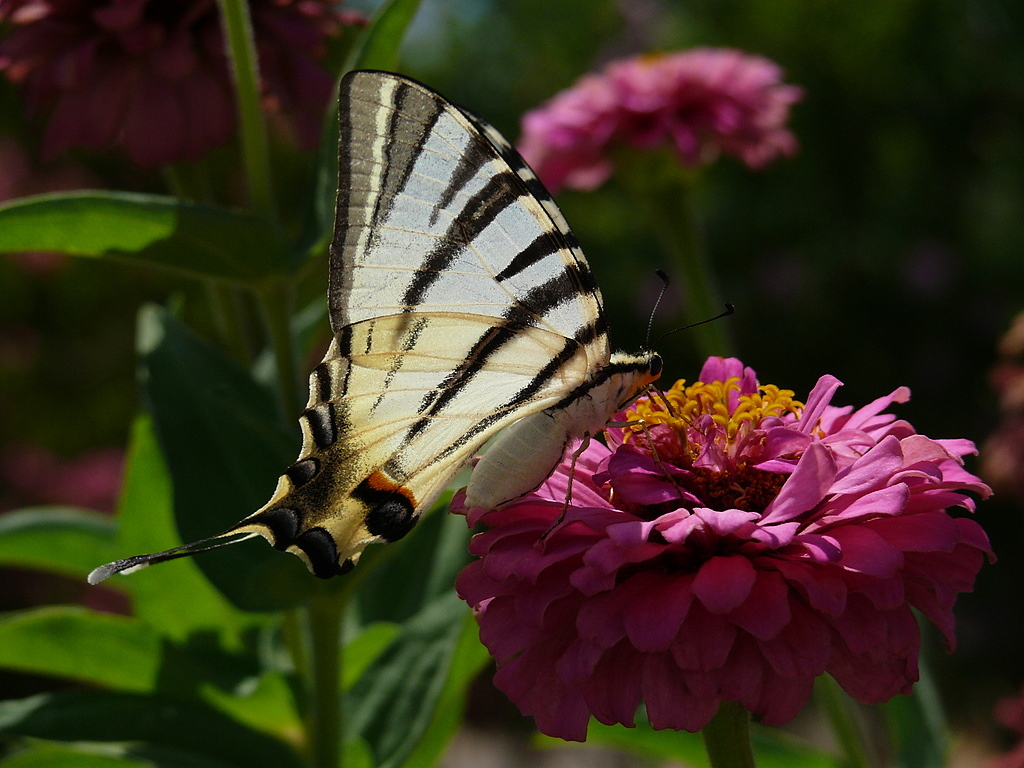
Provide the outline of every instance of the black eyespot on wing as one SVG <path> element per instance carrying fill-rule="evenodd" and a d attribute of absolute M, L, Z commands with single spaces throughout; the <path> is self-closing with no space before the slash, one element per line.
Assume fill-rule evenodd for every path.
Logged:
<path fill-rule="evenodd" d="M 306 531 L 294 542 L 306 555 L 315 576 L 325 579 L 343 572 L 338 563 L 338 551 L 333 537 L 324 529 L 320 527 L 315 527 Z"/>
<path fill-rule="evenodd" d="M 352 495 L 366 504 L 370 509 L 364 524 L 371 535 L 380 537 L 389 543 L 399 540 L 411 531 L 417 520 L 414 506 L 408 496 L 404 494 L 400 488 L 388 488 L 373 484 L 377 475 L 372 475 L 357 486 Z"/>
<path fill-rule="evenodd" d="M 415 525 L 417 519 L 414 515 L 412 507 L 404 497 L 399 496 L 389 499 L 375 506 L 367 517 L 365 524 L 370 533 L 376 536 L 380 536 L 389 543 L 395 542 L 409 533 Z"/>
<path fill-rule="evenodd" d="M 274 540 L 274 548 L 283 551 L 295 541 L 301 525 L 301 514 L 295 509 L 284 507 L 276 507 L 263 512 L 254 518 L 253 522 L 264 525 L 271 530 Z"/>
<path fill-rule="evenodd" d="M 311 457 L 296 462 L 285 471 L 285 475 L 291 480 L 293 486 L 298 487 L 304 485 L 314 478 L 320 472 L 320 462 L 315 458 Z"/>

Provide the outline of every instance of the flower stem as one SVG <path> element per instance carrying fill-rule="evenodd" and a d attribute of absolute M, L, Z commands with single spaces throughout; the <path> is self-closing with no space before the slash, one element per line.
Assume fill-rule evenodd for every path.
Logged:
<path fill-rule="evenodd" d="M 312 601 L 306 610 L 306 616 L 310 641 L 310 665 L 307 683 L 309 687 L 308 738 L 311 768 L 342 768 L 342 700 L 340 686 L 342 658 L 342 616 L 346 600 L 333 595 Z"/>
<path fill-rule="evenodd" d="M 872 755 L 871 739 L 868 726 L 860 710 L 860 706 L 848 696 L 830 675 L 821 675 L 815 681 L 815 699 L 827 714 L 832 727 L 834 736 L 841 746 L 848 765 L 854 768 L 871 768 L 878 764 Z"/>
<path fill-rule="evenodd" d="M 276 216 L 276 208 L 273 196 L 268 137 L 260 105 L 260 82 L 257 56 L 248 4 L 245 0 L 218 0 L 226 36 L 228 53 L 231 61 L 237 99 L 242 153 L 251 208 L 272 217 Z"/>
<path fill-rule="evenodd" d="M 279 279 L 266 284 L 258 293 L 259 302 L 262 310 L 274 353 L 277 372 L 278 389 L 280 397 L 283 417 L 290 419 L 302 408 L 304 401 L 299 387 L 295 352 L 290 321 L 292 311 L 294 287 L 290 280 Z"/>
<path fill-rule="evenodd" d="M 750 713 L 737 702 L 723 701 L 714 717 L 701 731 L 710 764 L 714 768 L 754 768 L 755 764 L 749 732 Z"/>
<path fill-rule="evenodd" d="M 243 297 L 237 287 L 210 279 L 202 280 L 211 316 L 221 344 L 230 351 L 236 360 L 246 366 L 251 365 L 250 342 L 244 320 Z M 170 190 L 178 199 L 199 202 L 210 202 L 214 199 L 207 162 L 196 163 L 167 165 L 163 169 L 163 175 Z"/>
<path fill-rule="evenodd" d="M 706 251 L 703 235 L 696 213 L 693 196 L 696 177 L 680 170 L 674 160 L 659 153 L 640 155 L 633 153 L 629 163 L 621 163 L 617 178 L 623 182 L 631 194 L 644 208 L 647 218 L 675 266 L 674 271 L 682 277 L 686 319 L 689 324 L 704 321 L 720 313 L 724 307 Z M 727 323 L 711 322 L 691 330 L 702 356 L 733 356 L 734 350 Z"/>
<path fill-rule="evenodd" d="M 656 231 L 672 258 L 684 280 L 688 322 L 699 322 L 719 314 L 724 306 L 707 256 L 702 233 L 693 204 L 693 191 L 686 179 L 681 179 L 669 195 L 664 189 L 652 191 L 648 204 Z M 703 356 L 732 356 L 734 352 L 727 324 L 722 322 L 712 322 L 693 329 L 698 346 Z"/>

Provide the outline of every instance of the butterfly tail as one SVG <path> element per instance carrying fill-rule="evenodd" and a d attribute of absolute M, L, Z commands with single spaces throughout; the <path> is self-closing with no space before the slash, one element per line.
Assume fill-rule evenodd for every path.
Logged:
<path fill-rule="evenodd" d="M 218 535 L 156 553 L 138 555 L 115 561 L 96 568 L 87 575 L 87 582 L 92 585 L 98 584 L 116 573 L 129 573 L 155 564 L 189 556 L 213 549 L 233 544 L 258 534 L 251 532 L 233 530 Z"/>

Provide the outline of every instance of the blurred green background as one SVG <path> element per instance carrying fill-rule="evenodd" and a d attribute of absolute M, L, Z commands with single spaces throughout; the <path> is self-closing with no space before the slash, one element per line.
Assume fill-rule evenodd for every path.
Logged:
<path fill-rule="evenodd" d="M 743 360 L 768 381 L 805 395 L 820 375 L 831 372 L 845 382 L 835 404 L 862 404 L 906 384 L 913 398 L 897 412 L 932 437 L 967 437 L 981 445 L 1003 418 L 990 377 L 997 360 L 996 344 L 1024 303 L 1024 14 L 1020 3 L 995 0 L 731 1 L 609 0 L 425 0 L 406 42 L 403 70 L 479 114 L 514 140 L 521 114 L 611 59 L 644 52 L 710 45 L 733 47 L 768 57 L 785 68 L 785 80 L 806 90 L 790 121 L 801 151 L 757 173 L 725 158 L 701 174 L 697 208 L 721 291 L 738 309 L 729 322 Z M 121 447 L 138 403 L 133 356 L 134 313 L 144 301 L 182 301 L 190 321 L 204 328 L 200 291 L 187 281 L 91 260 L 42 261 L 0 260 L 0 451 L 4 507 L 45 501 L 46 486 L 20 488 L 16 458 L 35 446 L 68 461 L 94 450 Z M 958 652 L 933 658 L 955 720 L 986 729 L 992 700 L 1016 690 L 1024 678 L 1019 592 L 1024 580 L 1021 500 L 1003 492 L 977 514 L 1002 561 L 981 571 L 976 591 L 958 604 Z M 628 351 L 641 347 L 656 288 L 652 270 L 669 266 L 648 225 L 613 181 L 593 193 L 563 192 L 557 197 L 603 285 L 615 343 Z M 109 156 L 75 156 L 91 186 L 163 191 L 160 174 L 128 170 Z M 696 377 L 701 361 L 684 332 L 660 344 L 669 380 Z M 32 126 L 23 120 L 15 89 L 0 80 L 0 133 L 33 146 Z M 671 294 L 656 320 L 656 335 L 679 324 Z M 308 299 L 326 290 L 326 264 L 309 279 Z M 50 600 L 70 587 L 63 585 L 32 599 Z M 279 199 L 288 198 L 290 180 L 282 177 Z M 62 160 L 37 172 L 56 174 Z M 371 12 L 376 2 L 350 4 Z"/>

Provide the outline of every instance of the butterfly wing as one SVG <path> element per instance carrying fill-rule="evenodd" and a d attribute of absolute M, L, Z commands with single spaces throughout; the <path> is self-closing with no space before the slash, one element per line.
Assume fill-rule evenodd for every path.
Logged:
<path fill-rule="evenodd" d="M 597 285 L 571 231 L 535 175 L 493 128 L 463 112 L 421 84 L 387 72 L 351 72 L 341 81 L 338 208 L 330 261 L 329 307 L 335 338 L 323 362 L 310 375 L 310 399 L 302 417 L 303 445 L 299 458 L 281 477 L 274 495 L 264 507 L 220 535 L 165 552 L 131 558 L 97 569 L 89 578 L 94 583 L 115 572 L 159 562 L 259 534 L 277 548 L 297 553 L 317 576 L 326 577 L 348 570 L 369 542 L 401 539 L 468 458 L 491 436 L 520 417 L 558 405 L 609 360 L 607 330 Z"/>

